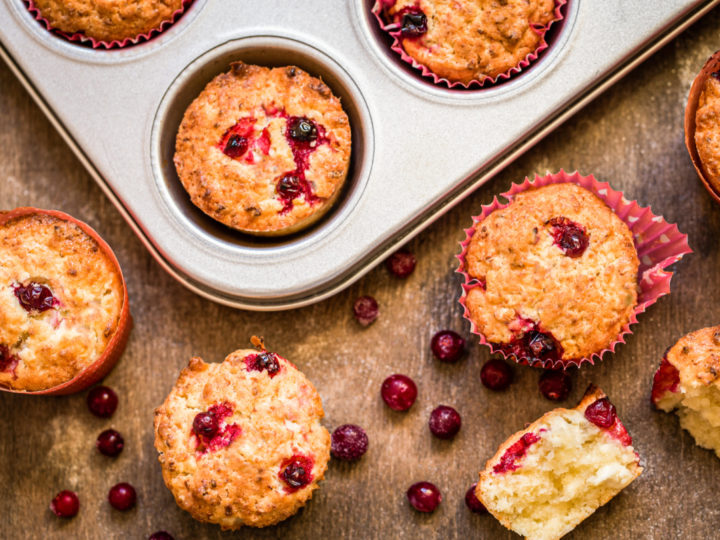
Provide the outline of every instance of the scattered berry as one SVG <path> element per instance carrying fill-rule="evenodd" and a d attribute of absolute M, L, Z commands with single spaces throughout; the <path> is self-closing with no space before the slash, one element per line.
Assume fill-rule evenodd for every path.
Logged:
<path fill-rule="evenodd" d="M 604 429 L 610 428 L 615 422 L 617 415 L 614 405 L 610 402 L 608 398 L 601 398 L 588 406 L 585 411 L 585 417 L 591 422 L 597 426 Z"/>
<path fill-rule="evenodd" d="M 79 510 L 79 500 L 77 494 L 68 490 L 62 490 L 51 500 L 50 508 L 56 516 L 64 518 L 70 518 L 76 516 Z"/>
<path fill-rule="evenodd" d="M 392 409 L 396 411 L 406 411 L 412 406 L 416 399 L 417 395 L 417 388 L 413 380 L 406 376 L 401 374 L 394 374 L 385 379 L 381 387 L 381 395 L 386 404 Z"/>
<path fill-rule="evenodd" d="M 174 540 L 174 537 L 172 535 L 165 531 L 158 531 L 154 533 L 147 539 L 150 540 Z"/>
<path fill-rule="evenodd" d="M 410 251 L 404 250 L 399 250 L 391 255 L 387 260 L 386 263 L 389 270 L 392 274 L 399 278 L 406 278 L 414 271 L 416 264 L 416 260 L 414 256 Z"/>
<path fill-rule="evenodd" d="M 562 401 L 567 398 L 571 389 L 571 377 L 567 372 L 559 370 L 547 370 L 540 376 L 539 383 L 539 387 L 540 391 L 545 398 L 555 401 Z"/>
<path fill-rule="evenodd" d="M 90 391 L 87 398 L 87 404 L 90 411 L 95 415 L 99 417 L 107 418 L 111 417 L 117 408 L 118 398 L 115 392 L 107 386 L 97 386 Z"/>
<path fill-rule="evenodd" d="M 474 483 L 468 490 L 465 495 L 465 502 L 470 511 L 480 514 L 488 512 L 484 505 L 480 502 L 475 493 L 477 483 Z"/>
<path fill-rule="evenodd" d="M 109 429 L 102 432 L 98 437 L 96 444 L 99 451 L 104 455 L 112 457 L 119 455 L 123 449 L 124 445 L 124 440 L 120 433 L 113 429 Z"/>
<path fill-rule="evenodd" d="M 439 360 L 444 362 L 453 363 L 460 359 L 464 351 L 465 340 L 458 334 L 451 330 L 443 330 L 436 333 L 431 340 L 431 349 L 435 357 Z"/>
<path fill-rule="evenodd" d="M 496 358 L 490 360 L 485 363 L 481 370 L 480 378 L 483 385 L 492 390 L 498 391 L 506 389 L 513 382 L 513 371 L 507 363 L 500 359 Z"/>
<path fill-rule="evenodd" d="M 461 427 L 461 418 L 458 412 L 452 407 L 441 405 L 436 408 L 431 412 L 429 420 L 429 428 L 433 435 L 442 439 L 451 439 L 457 434 Z"/>
<path fill-rule="evenodd" d="M 132 485 L 125 483 L 119 483 L 111 488 L 109 492 L 108 499 L 111 506 L 120 511 L 126 511 L 134 507 L 136 503 L 136 492 Z"/>
<path fill-rule="evenodd" d="M 429 482 L 418 482 L 410 487 L 407 491 L 407 496 L 408 500 L 414 509 L 420 512 L 424 512 L 429 513 L 435 510 L 442 500 L 441 494 L 438 488 L 433 484 Z"/>
<path fill-rule="evenodd" d="M 367 326 L 373 322 L 378 317 L 379 309 L 377 301 L 371 296 L 362 296 L 356 300 L 353 306 L 353 312 L 356 319 L 362 326 Z"/>
<path fill-rule="evenodd" d="M 346 461 L 354 461 L 359 459 L 364 455 L 368 448 L 368 438 L 364 430 L 359 426 L 351 424 L 345 424 L 335 429 L 332 434 L 331 441 L 331 453 L 334 458 Z"/>

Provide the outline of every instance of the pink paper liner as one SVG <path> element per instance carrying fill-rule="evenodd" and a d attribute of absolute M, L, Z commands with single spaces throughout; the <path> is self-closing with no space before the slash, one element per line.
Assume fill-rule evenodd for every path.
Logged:
<path fill-rule="evenodd" d="M 48 20 L 43 17 L 40 11 L 35 5 L 34 0 L 24 0 L 28 10 L 38 22 L 42 24 L 49 32 L 62 37 L 72 42 L 91 47 L 94 49 L 114 49 L 126 47 L 150 40 L 157 35 L 161 33 L 174 24 L 185 12 L 194 0 L 183 0 L 182 7 L 174 12 L 170 18 L 160 23 L 159 27 L 131 38 L 127 38 L 120 40 L 105 41 L 86 36 L 85 34 L 78 32 L 71 34 L 52 27 Z"/>
<path fill-rule="evenodd" d="M 637 316 L 657 301 L 660 297 L 669 293 L 672 273 L 665 269 L 692 251 L 689 246 L 687 235 L 681 233 L 676 224 L 670 224 L 661 217 L 654 214 L 650 207 L 640 207 L 636 201 L 628 201 L 621 192 L 612 189 L 608 183 L 597 181 L 593 175 L 583 176 L 576 172 L 568 175 L 562 168 L 558 173 L 535 177 L 532 181 L 527 177 L 522 184 L 513 184 L 509 191 L 500 195 L 510 202 L 501 203 L 496 195 L 490 205 L 483 205 L 481 214 L 472 217 L 473 225 L 465 230 L 466 238 L 461 244 L 461 252 L 457 257 L 460 262 L 457 272 L 463 276 L 461 303 L 463 307 L 463 317 L 470 322 L 472 333 L 480 336 L 480 343 L 489 347 L 492 353 L 500 352 L 506 360 L 510 356 L 521 365 L 529 365 L 526 358 L 519 359 L 507 354 L 484 337 L 472 320 L 466 302 L 467 292 L 480 284 L 466 272 L 465 258 L 473 235 L 478 224 L 494 211 L 508 206 L 517 194 L 532 188 L 538 188 L 552 184 L 571 183 L 581 186 L 594 194 L 604 201 L 629 228 L 633 235 L 640 263 L 638 271 L 638 302 L 629 321 L 622 329 L 618 337 L 608 348 L 581 359 L 535 362 L 532 366 L 553 369 L 565 369 L 571 366 L 580 366 L 585 362 L 593 364 L 596 357 L 599 361 L 606 352 L 614 352 L 618 343 L 625 343 L 625 336 L 632 333 L 630 327 L 637 322 Z"/>
<path fill-rule="evenodd" d="M 377 0 L 371 10 L 382 30 L 386 31 L 393 39 L 390 49 L 399 54 L 401 59 L 419 71 L 423 77 L 431 78 L 434 84 L 443 84 L 451 88 L 461 87 L 467 89 L 474 87 L 481 87 L 494 84 L 501 80 L 506 80 L 519 73 L 537 59 L 540 53 L 550 46 L 544 38 L 553 24 L 564 19 L 562 9 L 566 4 L 568 0 L 555 0 L 555 18 L 543 28 L 533 24 L 531 28 L 541 36 L 541 41 L 537 48 L 529 54 L 515 66 L 495 77 L 487 76 L 480 80 L 475 79 L 467 83 L 460 81 L 451 81 L 446 78 L 438 76 L 427 67 L 408 55 L 402 46 L 400 39 L 400 30 L 395 30 L 395 23 L 386 23 L 382 16 L 385 7 L 390 7 L 395 4 L 395 0 Z"/>

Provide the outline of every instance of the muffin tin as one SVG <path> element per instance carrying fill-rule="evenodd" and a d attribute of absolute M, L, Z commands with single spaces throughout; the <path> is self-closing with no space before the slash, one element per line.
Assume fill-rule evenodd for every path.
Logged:
<path fill-rule="evenodd" d="M 393 53 L 370 11 L 371 0 L 310 0 L 300 3 L 248 0 L 237 6 L 216 0 L 196 0 L 176 24 L 148 42 L 116 50 L 96 50 L 69 42 L 48 32 L 30 16 L 21 0 L 0 1 L 0 53 L 160 264 L 177 279 L 197 293 L 224 304 L 248 309 L 269 310 L 296 307 L 318 301 L 348 286 L 598 94 L 716 4 L 719 0 L 663 0 L 649 10 L 643 0 L 615 0 L 610 2 L 568 1 L 563 22 L 554 28 L 549 47 L 525 72 L 497 85 L 474 90 L 452 90 L 423 79 Z M 272 66 L 294 64 L 321 78 L 340 96 L 353 126 L 353 157 L 345 191 L 333 210 L 311 229 L 283 239 L 256 239 L 223 227 L 194 207 L 180 185 L 173 167 L 174 136 L 185 108 L 210 79 L 235 59 Z"/>

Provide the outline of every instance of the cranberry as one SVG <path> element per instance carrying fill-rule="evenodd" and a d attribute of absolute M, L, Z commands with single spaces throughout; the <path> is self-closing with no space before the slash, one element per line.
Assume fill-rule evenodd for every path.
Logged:
<path fill-rule="evenodd" d="M 608 398 L 601 398 L 588 406 L 585 411 L 585 416 L 590 422 L 603 429 L 610 428 L 615 422 L 617 418 L 616 410 L 613 404 L 609 400 Z"/>
<path fill-rule="evenodd" d="M 280 371 L 280 364 L 277 355 L 274 353 L 264 351 L 255 355 L 251 355 L 245 358 L 245 361 L 248 371 L 266 371 L 271 378 L 275 376 Z"/>
<path fill-rule="evenodd" d="M 399 278 L 406 278 L 414 271 L 416 264 L 416 260 L 413 254 L 406 250 L 399 250 L 391 255 L 387 260 L 386 263 L 389 270 L 392 274 Z"/>
<path fill-rule="evenodd" d="M 500 391 L 505 389 L 513 382 L 513 371 L 507 363 L 500 359 L 495 358 L 490 360 L 485 363 L 481 370 L 480 376 L 482 384 L 491 390 Z"/>
<path fill-rule="evenodd" d="M 427 16 L 417 7 L 408 7 L 401 10 L 401 36 L 412 38 L 421 36 L 427 32 Z"/>
<path fill-rule="evenodd" d="M 379 309 L 377 301 L 371 296 L 362 296 L 356 300 L 353 306 L 353 312 L 356 319 L 362 326 L 367 326 L 376 320 L 379 313 Z"/>
<path fill-rule="evenodd" d="M 538 382 L 540 391 L 545 398 L 555 401 L 561 401 L 567 398 L 571 389 L 571 377 L 565 371 L 553 370 L 547 370 L 540 376 L 539 383 Z"/>
<path fill-rule="evenodd" d="M 107 418 L 111 417 L 117 408 L 118 398 L 115 392 L 107 386 L 97 386 L 90 391 L 87 397 L 87 404 L 90 411 L 95 415 L 99 417 Z"/>
<path fill-rule="evenodd" d="M 59 303 L 54 297 L 52 292 L 48 286 L 31 281 L 28 285 L 16 285 L 14 288 L 14 293 L 20 304 L 26 311 L 30 312 L 34 311 L 41 312 L 51 309 Z"/>
<path fill-rule="evenodd" d="M 555 243 L 568 257 L 575 258 L 579 257 L 584 253 L 588 246 L 589 238 L 583 227 L 565 217 L 557 217 L 549 220 L 549 223 L 552 227 L 552 235 Z"/>
<path fill-rule="evenodd" d="M 8 346 L 0 343 L 0 372 L 14 372 L 19 360 L 18 361 L 18 357 L 10 353 L 10 350 Z"/>
<path fill-rule="evenodd" d="M 165 531 L 158 531 L 154 533 L 147 539 L 150 540 L 174 540 L 174 537 L 172 535 Z"/>
<path fill-rule="evenodd" d="M 711 75 L 712 77 L 718 80 L 720 80 L 720 71 L 714 71 L 716 72 L 712 72 Z"/>
<path fill-rule="evenodd" d="M 453 363 L 460 359 L 464 351 L 465 340 L 458 334 L 451 330 L 443 330 L 435 334 L 431 341 L 431 350 L 436 358 L 444 362 Z"/>
<path fill-rule="evenodd" d="M 248 150 L 249 142 L 247 138 L 237 134 L 233 134 L 228 139 L 223 151 L 224 154 L 234 159 L 241 157 Z"/>
<path fill-rule="evenodd" d="M 288 120 L 288 132 L 290 137 L 295 140 L 304 142 L 313 141 L 318 138 L 318 131 L 314 122 L 305 117 L 293 117 Z"/>
<path fill-rule="evenodd" d="M 537 323 L 533 321 L 519 317 L 513 324 L 516 334 L 510 343 L 503 343 L 498 346 L 505 354 L 515 356 L 518 361 L 525 360 L 531 365 L 538 363 L 543 364 L 547 362 L 555 363 L 562 360 L 563 350 L 561 345 L 550 332 L 541 331 Z"/>
<path fill-rule="evenodd" d="M 407 491 L 407 496 L 408 500 L 414 509 L 420 512 L 430 513 L 434 511 L 442 501 L 442 497 L 438 488 L 433 484 L 429 482 L 419 482 L 411 486 Z"/>
<path fill-rule="evenodd" d="M 313 478 L 312 474 L 313 460 L 307 457 L 300 455 L 294 455 L 282 464 L 281 469 L 280 477 L 287 485 L 290 490 L 294 491 L 310 484 Z"/>
<path fill-rule="evenodd" d="M 668 392 L 676 392 L 680 382 L 679 371 L 664 357 L 660 365 L 653 378 L 653 384 L 651 398 L 652 402 L 655 404 Z"/>
<path fill-rule="evenodd" d="M 468 490 L 465 495 L 465 502 L 468 508 L 474 513 L 482 514 L 483 513 L 487 513 L 487 510 L 483 504 L 479 500 L 476 495 L 476 489 L 477 483 L 474 483 Z"/>
<path fill-rule="evenodd" d="M 382 398 L 389 407 L 396 411 L 406 411 L 412 406 L 416 399 L 417 395 L 417 388 L 413 380 L 406 376 L 401 374 L 394 374 L 385 379 L 381 387 L 381 394 Z"/>
<path fill-rule="evenodd" d="M 109 503 L 116 509 L 122 511 L 126 511 L 134 507 L 136 503 L 136 492 L 132 485 L 125 483 L 119 483 L 110 489 L 108 497 Z"/>
<path fill-rule="evenodd" d="M 51 500 L 50 508 L 56 516 L 64 518 L 71 518 L 78 514 L 80 503 L 77 494 L 68 490 L 62 490 Z"/>
<path fill-rule="evenodd" d="M 540 437 L 533 433 L 529 432 L 524 434 L 521 438 L 510 446 L 501 457 L 499 462 L 493 468 L 494 473 L 499 474 L 519 469 L 517 461 L 525 456 L 529 447 L 539 441 Z"/>
<path fill-rule="evenodd" d="M 349 424 L 345 424 L 335 429 L 332 434 L 331 441 L 331 450 L 332 456 L 338 459 L 346 461 L 354 461 L 360 459 L 366 452 L 368 448 L 368 438 L 365 432 L 360 426 Z"/>
<path fill-rule="evenodd" d="M 458 412 L 452 407 L 441 405 L 436 408 L 431 412 L 429 420 L 429 427 L 432 434 L 441 439 L 451 439 L 457 434 L 461 427 L 461 418 Z"/>
<path fill-rule="evenodd" d="M 276 187 L 276 191 L 283 199 L 292 200 L 302 195 L 303 191 L 302 183 L 298 176 L 291 174 L 287 174 L 279 180 Z"/>
<path fill-rule="evenodd" d="M 99 451 L 104 455 L 112 457 L 116 456 L 124 449 L 124 440 L 120 433 L 113 429 L 109 429 L 102 432 L 98 437 L 96 444 Z"/>
<path fill-rule="evenodd" d="M 216 434 L 219 428 L 219 423 L 213 412 L 208 411 L 199 413 L 196 415 L 193 421 L 193 431 L 199 436 L 203 436 L 211 440 Z"/>

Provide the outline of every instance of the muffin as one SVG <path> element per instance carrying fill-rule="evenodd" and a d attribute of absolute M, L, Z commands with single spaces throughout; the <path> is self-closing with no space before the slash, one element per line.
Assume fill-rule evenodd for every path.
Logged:
<path fill-rule="evenodd" d="M 85 37 L 104 42 L 122 41 L 126 39 L 133 39 L 141 35 L 160 28 L 163 22 L 171 21 L 176 12 L 183 9 L 183 0 L 136 0 L 127 2 L 88 0 L 32 0 L 31 6 L 46 21 L 49 28 L 63 32 L 70 35 L 81 34 Z"/>
<path fill-rule="evenodd" d="M 572 530 L 598 508 L 610 500 L 642 473 L 638 455 L 633 448 L 631 438 L 617 416 L 616 410 L 602 391 L 591 385 L 577 407 L 573 409 L 556 409 L 549 412 L 523 430 L 510 437 L 486 464 L 476 488 L 476 496 L 504 527 L 533 540 L 558 539 Z"/>
<path fill-rule="evenodd" d="M 0 387 L 16 391 L 66 393 L 83 389 L 101 378 L 112 366 L 124 348 L 129 332 L 130 322 L 126 288 L 119 266 L 111 250 L 90 227 L 61 212 L 23 208 L 0 214 L 0 363 Z"/>
<path fill-rule="evenodd" d="M 720 326 L 714 326 L 695 331 L 683 337 L 667 351 L 654 377 L 651 397 L 654 405 L 665 412 L 676 411 L 680 419 L 680 425 L 691 434 L 699 446 L 714 451 L 720 457 Z"/>
<path fill-rule="evenodd" d="M 351 127 L 340 101 L 323 82 L 295 66 L 271 68 L 234 62 L 229 71 L 214 78 L 186 110 L 177 135 L 174 160 L 179 178 L 194 204 L 212 218 L 232 228 L 254 235 L 280 235 L 295 232 L 312 224 L 329 210 L 337 198 L 347 175 L 351 151 Z"/>
<path fill-rule="evenodd" d="M 638 258 L 632 234 L 627 225 L 599 198 L 588 190 L 573 183 L 557 183 L 519 191 L 508 205 L 495 209 L 473 227 L 462 267 L 469 281 L 464 299 L 466 315 L 480 334 L 495 348 L 523 363 L 547 367 L 567 367 L 610 347 L 633 318 L 638 296 Z"/>
<path fill-rule="evenodd" d="M 453 82 L 467 83 L 492 79 L 521 65 L 544 44 L 544 35 L 553 21 L 557 20 L 555 0 L 509 0 L 501 2 L 493 0 L 381 0 L 388 28 L 398 41 L 404 52 L 413 60 L 437 76 Z"/>
<path fill-rule="evenodd" d="M 182 372 L 166 400 L 155 412 L 155 443 L 165 483 L 172 492 L 178 505 L 200 521 L 218 524 L 224 529 L 237 529 L 244 525 L 262 527 L 275 524 L 295 514 L 311 497 L 325 473 L 330 451 L 330 434 L 319 422 L 324 415 L 320 397 L 314 387 L 294 365 L 278 355 L 261 348 L 257 350 L 236 350 L 221 363 L 208 364 L 194 357 Z"/>
<path fill-rule="evenodd" d="M 720 71 L 715 71 L 705 78 L 695 114 L 695 128 L 694 139 L 699 158 L 707 179 L 715 190 L 720 192 Z"/>

